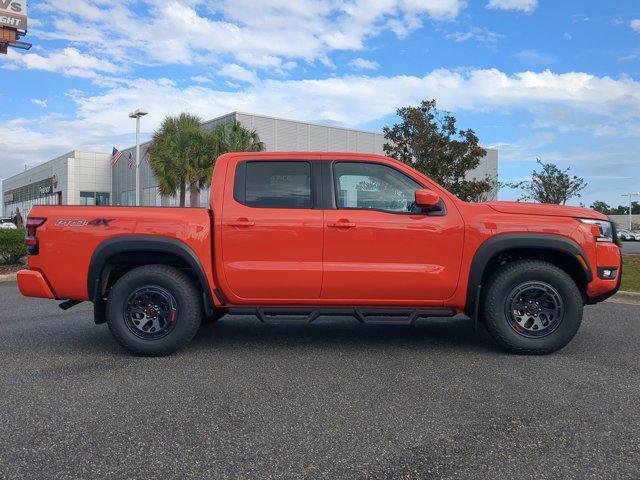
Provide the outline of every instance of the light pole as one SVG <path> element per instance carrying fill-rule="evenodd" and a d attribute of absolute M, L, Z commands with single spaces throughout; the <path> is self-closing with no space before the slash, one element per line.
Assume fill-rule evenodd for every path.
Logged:
<path fill-rule="evenodd" d="M 147 110 L 141 109 L 137 109 L 137 110 L 129 114 L 129 118 L 133 118 L 136 119 L 136 141 L 135 180 L 135 197 L 136 201 L 135 205 L 140 207 L 140 177 L 139 173 L 140 159 L 140 118 L 148 114 Z"/>
<path fill-rule="evenodd" d="M 632 230 L 632 197 L 635 196 L 640 196 L 640 192 L 630 192 L 620 195 L 624 197 L 629 197 L 629 230 Z"/>

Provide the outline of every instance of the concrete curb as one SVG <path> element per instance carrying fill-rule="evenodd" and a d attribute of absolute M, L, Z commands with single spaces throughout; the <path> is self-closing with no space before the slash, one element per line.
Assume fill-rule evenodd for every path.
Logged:
<path fill-rule="evenodd" d="M 620 291 L 606 301 L 610 302 L 640 305 L 640 293 L 632 292 Z"/>
<path fill-rule="evenodd" d="M 17 274 L 15 273 L 11 273 L 13 274 L 8 274 L 0 275 L 0 282 L 5 282 L 16 281 L 17 279 Z"/>

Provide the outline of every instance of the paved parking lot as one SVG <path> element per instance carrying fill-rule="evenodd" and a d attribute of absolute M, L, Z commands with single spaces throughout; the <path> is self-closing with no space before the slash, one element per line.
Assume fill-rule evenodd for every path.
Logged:
<path fill-rule="evenodd" d="M 15 283 L 1 283 L 0 290 L 0 470 L 3 478 L 242 478 L 612 478 L 640 479 L 640 307 L 609 303 L 588 308 L 584 325 L 573 343 L 557 354 L 544 357 L 518 357 L 499 352 L 484 333 L 476 335 L 468 320 L 433 320 L 412 327 L 364 326 L 348 320 L 333 320 L 308 326 L 259 324 L 254 318 L 226 318 L 216 325 L 205 325 L 190 348 L 169 358 L 144 359 L 128 356 L 114 342 L 105 326 L 93 326 L 89 305 L 62 312 L 52 302 L 20 298 Z"/>
<path fill-rule="evenodd" d="M 640 254 L 640 241 L 629 241 L 625 242 L 622 242 L 622 253 L 625 254 Z"/>

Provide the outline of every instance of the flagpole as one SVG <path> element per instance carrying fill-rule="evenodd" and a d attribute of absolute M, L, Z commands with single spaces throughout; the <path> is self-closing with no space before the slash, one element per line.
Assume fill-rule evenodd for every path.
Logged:
<path fill-rule="evenodd" d="M 140 166 L 140 138 L 139 140 L 140 132 L 140 118 L 148 113 L 148 112 L 143 109 L 139 109 L 129 114 L 130 118 L 136 118 L 136 144 L 135 175 L 135 197 L 136 201 L 135 205 L 140 207 L 140 172 L 139 174 Z"/>

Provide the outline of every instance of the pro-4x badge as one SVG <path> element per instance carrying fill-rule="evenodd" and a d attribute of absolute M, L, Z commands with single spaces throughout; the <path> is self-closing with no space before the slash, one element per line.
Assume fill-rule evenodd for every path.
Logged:
<path fill-rule="evenodd" d="M 112 219 L 99 218 L 94 220 L 74 219 L 60 219 L 56 221 L 55 226 L 62 227 L 78 227 L 93 226 L 97 227 L 102 226 L 109 227 L 111 222 L 116 219 Z"/>
<path fill-rule="evenodd" d="M 110 222 L 111 222 L 115 219 L 107 219 L 102 218 L 98 219 L 95 219 L 88 222 L 88 225 L 97 226 L 103 226 L 107 227 L 110 226 Z"/>

